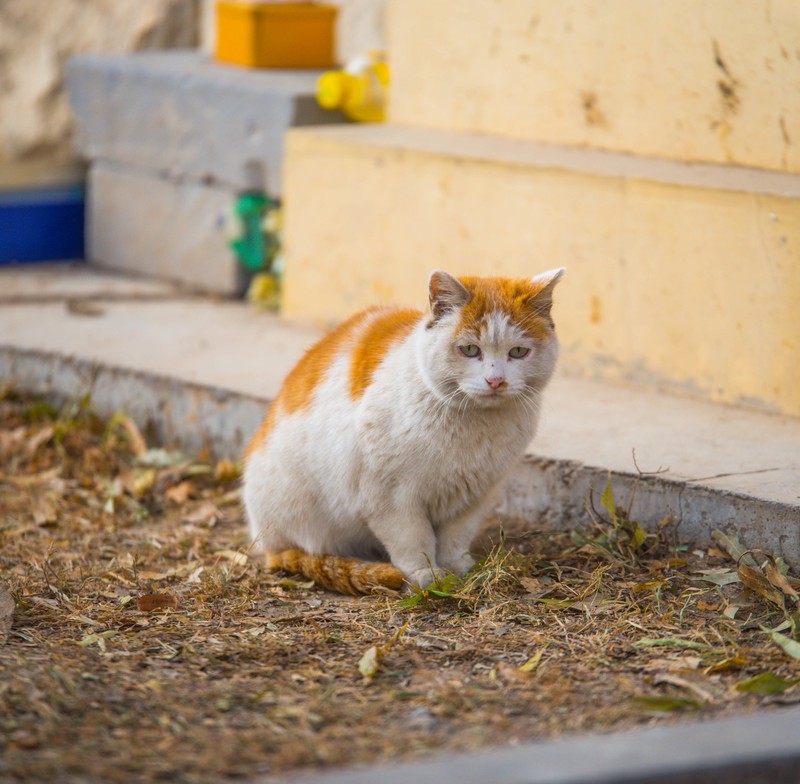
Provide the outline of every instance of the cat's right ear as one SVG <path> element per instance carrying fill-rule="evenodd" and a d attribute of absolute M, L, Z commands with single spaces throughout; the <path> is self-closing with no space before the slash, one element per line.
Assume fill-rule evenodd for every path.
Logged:
<path fill-rule="evenodd" d="M 466 287 L 454 276 L 442 270 L 434 270 L 431 274 L 429 280 L 429 300 L 432 319 L 431 323 L 434 323 L 448 313 L 465 305 L 473 298 Z"/>

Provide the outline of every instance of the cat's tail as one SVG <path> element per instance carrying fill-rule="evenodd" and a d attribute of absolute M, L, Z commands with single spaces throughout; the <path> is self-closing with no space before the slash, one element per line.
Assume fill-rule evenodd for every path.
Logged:
<path fill-rule="evenodd" d="M 405 583 L 405 577 L 401 571 L 389 563 L 363 561 L 354 558 L 332 555 L 312 555 L 298 549 L 289 549 L 282 552 L 266 552 L 266 565 L 269 570 L 303 575 L 323 587 L 338 593 L 357 595 L 373 593 L 382 589 L 399 591 Z"/>

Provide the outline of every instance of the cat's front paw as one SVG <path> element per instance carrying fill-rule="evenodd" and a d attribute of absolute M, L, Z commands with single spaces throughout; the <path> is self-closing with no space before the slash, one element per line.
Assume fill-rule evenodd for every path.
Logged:
<path fill-rule="evenodd" d="M 475 559 L 467 553 L 463 554 L 463 555 L 444 561 L 443 565 L 446 570 L 455 574 L 460 577 L 466 574 L 472 567 L 475 563 Z"/>
<path fill-rule="evenodd" d="M 426 566 L 406 574 L 406 579 L 411 589 L 428 587 L 432 583 L 446 576 L 447 570 L 437 567 Z"/>

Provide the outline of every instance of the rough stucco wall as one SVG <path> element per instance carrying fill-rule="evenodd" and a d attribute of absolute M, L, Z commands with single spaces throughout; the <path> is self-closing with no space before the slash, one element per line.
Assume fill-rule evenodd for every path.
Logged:
<path fill-rule="evenodd" d="M 199 0 L 57 0 L 45 3 L 38 0 L 0 0 L 0 163 L 37 158 L 63 159 L 70 157 L 72 121 L 64 90 L 65 63 L 71 55 L 83 52 L 110 52 L 195 47 L 199 39 Z"/>
<path fill-rule="evenodd" d="M 387 17 L 393 76 L 389 115 L 392 123 L 622 152 L 692 162 L 726 163 L 800 174 L 800 1 L 792 0 L 485 0 L 390 0 Z"/>
<path fill-rule="evenodd" d="M 386 48 L 384 29 L 384 16 L 385 0 L 328 0 L 339 7 L 339 18 L 337 34 L 337 54 L 340 62 L 344 63 L 357 55 L 370 50 L 380 50 Z"/>

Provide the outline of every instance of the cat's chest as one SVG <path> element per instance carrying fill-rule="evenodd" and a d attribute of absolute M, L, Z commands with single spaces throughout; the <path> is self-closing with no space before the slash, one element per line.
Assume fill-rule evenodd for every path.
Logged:
<path fill-rule="evenodd" d="M 534 431 L 530 418 L 512 409 L 489 410 L 449 406 L 421 395 L 397 395 L 391 405 L 382 405 L 375 401 L 362 412 L 359 429 L 363 463 L 368 474 L 383 485 L 399 485 L 416 493 L 429 508 L 443 515 L 446 509 L 462 508 L 473 503 L 502 477 L 521 455 Z"/>

